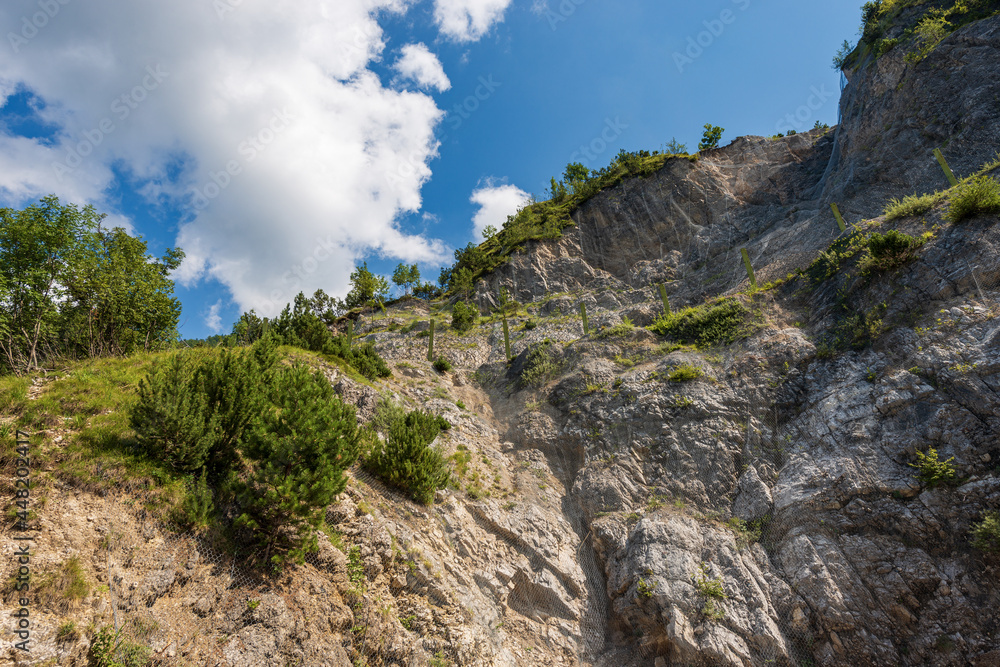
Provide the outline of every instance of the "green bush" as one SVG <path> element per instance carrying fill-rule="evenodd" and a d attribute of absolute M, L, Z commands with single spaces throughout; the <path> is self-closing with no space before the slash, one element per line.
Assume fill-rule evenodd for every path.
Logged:
<path fill-rule="evenodd" d="M 942 484 L 951 485 L 957 483 L 956 472 L 951 463 L 954 457 L 939 462 L 939 455 L 936 449 L 930 447 L 926 453 L 918 451 L 916 453 L 918 461 L 916 464 L 907 464 L 911 467 L 919 469 L 915 479 L 928 488 L 934 488 Z"/>
<path fill-rule="evenodd" d="M 1000 214 L 1000 182 L 986 175 L 979 175 L 963 181 L 954 189 L 949 199 L 949 205 L 947 216 L 952 223 L 957 223 L 974 216 L 984 214 Z"/>
<path fill-rule="evenodd" d="M 872 270 L 879 271 L 889 271 L 901 266 L 913 258 L 929 237 L 925 238 L 917 238 L 896 230 L 890 230 L 883 234 L 876 232 L 869 236 L 866 245 L 866 252 L 858 264 L 862 274 Z"/>
<path fill-rule="evenodd" d="M 526 321 L 523 327 L 525 331 L 529 331 L 537 328 L 538 324 L 537 320 L 532 318 Z"/>
<path fill-rule="evenodd" d="M 165 461 L 180 472 L 195 472 L 207 466 L 211 475 L 218 476 L 229 469 L 236 455 L 236 449 L 246 430 L 265 409 L 276 363 L 275 340 L 266 335 L 247 350 L 239 351 L 223 347 L 216 356 L 195 362 L 191 356 L 182 353 L 174 355 L 165 362 L 156 364 L 150 374 L 139 383 L 138 400 L 130 412 L 130 422 L 140 446 L 153 457 Z"/>
<path fill-rule="evenodd" d="M 984 551 L 996 553 L 1000 551 L 1000 512 L 996 511 L 986 511 L 981 521 L 973 524 L 970 532 L 972 537 L 972 545 L 976 548 Z"/>
<path fill-rule="evenodd" d="M 672 382 L 686 382 L 695 380 L 703 376 L 703 371 L 698 367 L 687 364 L 684 364 L 673 370 L 668 376 L 668 380 Z"/>
<path fill-rule="evenodd" d="M 144 667 L 149 663 L 151 648 L 127 641 L 120 631 L 116 631 L 110 626 L 104 626 L 98 631 L 91 644 L 89 653 L 94 667 Z"/>
<path fill-rule="evenodd" d="M 919 216 L 929 211 L 940 201 L 944 198 L 945 193 L 939 192 L 921 195 L 907 195 L 901 200 L 894 198 L 887 205 L 884 210 L 885 221 L 887 222 L 902 218 Z"/>
<path fill-rule="evenodd" d="M 699 144 L 699 151 L 703 151 L 717 148 L 721 139 L 722 135 L 725 130 L 721 127 L 707 124 L 704 127 L 704 131 L 703 136 Z"/>
<path fill-rule="evenodd" d="M 264 558 L 277 568 L 291 559 L 302 563 L 304 554 L 317 549 L 315 531 L 323 520 L 323 511 L 345 487 L 347 479 L 344 472 L 358 458 L 361 439 L 354 408 L 342 402 L 324 376 L 298 364 L 277 374 L 272 395 L 274 407 L 265 411 L 260 420 L 249 433 L 243 448 L 243 456 L 253 467 L 246 479 L 235 481 L 234 488 L 241 511 L 235 526 L 248 528 L 254 541 L 265 548 Z"/>
<path fill-rule="evenodd" d="M 667 336 L 681 343 L 695 345 L 702 347 L 733 342 L 746 334 L 746 322 L 751 311 L 734 298 L 725 298 L 699 306 L 690 307 L 674 312 L 661 314 L 648 329 L 658 334 Z"/>
<path fill-rule="evenodd" d="M 559 372 L 560 366 L 553 352 L 553 342 L 547 339 L 532 349 L 528 354 L 520 376 L 520 383 L 521 387 L 537 386 L 545 383 Z"/>
<path fill-rule="evenodd" d="M 477 324 L 479 317 L 478 309 L 474 306 L 461 301 L 455 304 L 452 315 L 452 327 L 458 331 L 463 333 L 469 331 Z"/>
<path fill-rule="evenodd" d="M 450 372 L 453 368 L 452 364 L 448 360 L 441 356 L 440 356 L 433 362 L 433 367 L 437 372 L 441 373 Z"/>
<path fill-rule="evenodd" d="M 175 513 L 175 520 L 181 527 L 198 529 L 209 525 L 210 519 L 214 509 L 211 489 L 206 480 L 205 473 L 197 477 L 193 477 L 188 480 L 184 497 L 179 508 Z"/>
<path fill-rule="evenodd" d="M 450 479 L 450 473 L 445 459 L 439 450 L 430 446 L 441 430 L 451 427 L 443 418 L 416 411 L 410 413 L 403 419 L 395 419 L 389 424 L 384 442 L 378 439 L 364 462 L 365 468 L 388 484 L 408 492 L 416 502 L 428 505 L 433 503 L 435 491 L 446 487 Z"/>

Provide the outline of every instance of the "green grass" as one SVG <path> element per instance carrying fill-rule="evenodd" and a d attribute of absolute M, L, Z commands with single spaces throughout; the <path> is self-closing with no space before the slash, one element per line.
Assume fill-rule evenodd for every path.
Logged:
<path fill-rule="evenodd" d="M 633 332 L 635 328 L 634 324 L 626 315 L 622 322 L 618 324 L 603 330 L 597 334 L 596 338 L 603 339 L 626 336 Z"/>
<path fill-rule="evenodd" d="M 889 201 L 884 210 L 885 221 L 888 222 L 903 218 L 920 216 L 928 212 L 938 203 L 945 199 L 947 193 L 941 191 L 934 193 L 919 195 L 915 194 L 906 196 L 901 200 L 895 198 Z"/>
<path fill-rule="evenodd" d="M 985 214 L 1000 214 L 1000 182 L 986 175 L 977 175 L 964 180 L 950 192 L 947 214 L 948 220 L 953 223 L 958 223 L 969 218 Z"/>
<path fill-rule="evenodd" d="M 730 297 L 715 300 L 699 306 L 690 307 L 670 313 L 661 314 L 648 329 L 660 335 L 666 336 L 681 344 L 694 345 L 701 348 L 719 344 L 729 344 L 750 334 L 749 323 L 752 311 L 735 298 Z"/>

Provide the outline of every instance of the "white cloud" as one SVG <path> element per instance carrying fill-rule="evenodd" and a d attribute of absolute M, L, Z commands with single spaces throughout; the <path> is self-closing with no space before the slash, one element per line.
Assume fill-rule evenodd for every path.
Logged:
<path fill-rule="evenodd" d="M 248 3 L 222 2 L 140 3 L 129 0 L 96 0 L 59 5 L 59 12 L 14 51 L 6 38 L 0 44 L 0 97 L 20 84 L 45 102 L 41 119 L 60 130 L 52 143 L 10 135 L 0 127 L 0 197 L 15 205 L 48 193 L 114 213 L 116 172 L 124 172 L 153 203 L 188 201 L 190 214 L 178 225 L 177 243 L 188 255 L 176 276 L 189 286 L 213 277 L 225 285 L 240 308 L 272 316 L 300 290 L 310 293 L 319 286 L 333 294 L 345 294 L 354 262 L 372 252 L 410 262 L 439 262 L 447 256 L 443 242 L 402 232 L 396 222 L 402 213 L 420 210 L 422 186 L 432 175 L 428 164 L 438 153 L 433 130 L 444 114 L 426 93 L 388 89 L 367 67 L 385 51 L 384 35 L 377 19 L 381 12 L 405 12 L 411 0 L 314 0 L 310 2 Z M 39 11 L 37 0 L 7 0 L 0 8 L 0 25 L 15 26 Z"/>
<path fill-rule="evenodd" d="M 425 88 L 433 88 L 441 92 L 451 89 L 451 84 L 438 58 L 422 43 L 405 45 L 401 50 L 402 55 L 399 60 L 395 63 L 394 68 L 402 79 L 411 80 Z"/>
<path fill-rule="evenodd" d="M 511 0 L 435 0 L 434 16 L 442 33 L 454 40 L 460 42 L 477 41 L 496 23 L 502 20 L 504 12 L 511 3 Z"/>
<path fill-rule="evenodd" d="M 473 221 L 475 236 L 477 241 L 481 239 L 482 232 L 487 226 L 492 225 L 499 230 L 506 221 L 508 216 L 516 213 L 519 208 L 529 199 L 530 195 L 514 185 L 495 185 L 491 182 L 487 182 L 485 186 L 475 189 L 469 201 L 480 206 L 480 210 L 475 214 Z"/>
<path fill-rule="evenodd" d="M 210 307 L 204 318 L 204 322 L 208 329 L 214 334 L 221 334 L 223 329 L 220 311 L 222 306 L 222 301 L 221 299 Z"/>

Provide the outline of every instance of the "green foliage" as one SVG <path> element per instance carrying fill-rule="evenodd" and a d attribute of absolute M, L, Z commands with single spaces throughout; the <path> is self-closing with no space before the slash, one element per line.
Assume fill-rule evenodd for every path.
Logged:
<path fill-rule="evenodd" d="M 316 314 L 314 304 L 300 292 L 295 298 L 294 303 L 285 307 L 279 317 L 271 322 L 265 322 L 281 344 L 290 345 L 322 354 L 341 358 L 365 377 L 371 380 L 378 378 L 391 376 L 391 369 L 370 343 L 358 346 L 350 344 L 345 336 L 334 336 L 330 331 L 327 324 Z"/>
<path fill-rule="evenodd" d="M 175 521 L 184 528 L 200 529 L 209 525 L 214 508 L 212 497 L 212 491 L 207 482 L 204 471 L 200 476 L 188 478 L 184 497 L 179 508 L 175 513 Z"/>
<path fill-rule="evenodd" d="M 246 439 L 241 453 L 253 468 L 246 479 L 237 480 L 233 485 L 242 511 L 235 524 L 252 532 L 252 538 L 266 546 L 265 557 L 277 568 L 289 560 L 302 561 L 304 554 L 317 549 L 315 533 L 323 518 L 323 510 L 344 489 L 347 480 L 344 471 L 354 463 L 360 451 L 360 436 L 353 407 L 343 403 L 324 376 L 300 364 L 284 369 L 276 375 L 272 395 L 273 408 L 265 411 Z"/>
<path fill-rule="evenodd" d="M 724 617 L 725 613 L 720 602 L 729 598 L 725 593 L 721 576 L 714 578 L 709 578 L 709 565 L 703 561 L 699 566 L 699 573 L 692 574 L 692 580 L 697 592 L 705 601 L 702 612 L 705 616 L 714 620 L 720 620 Z"/>
<path fill-rule="evenodd" d="M 732 343 L 747 334 L 747 320 L 752 312 L 738 300 L 730 297 L 716 300 L 699 306 L 688 307 L 679 311 L 661 314 L 648 329 L 660 335 L 667 336 L 680 343 L 705 347 L 713 345 Z"/>
<path fill-rule="evenodd" d="M 349 309 L 360 307 L 383 307 L 388 295 L 389 286 L 388 282 L 384 277 L 373 274 L 368 268 L 366 262 L 351 272 L 350 279 L 352 287 L 344 300 L 345 306 Z"/>
<path fill-rule="evenodd" d="M 916 452 L 917 464 L 908 464 L 909 466 L 917 469 L 916 479 L 923 485 L 932 489 L 942 484 L 953 485 L 957 483 L 956 471 L 951 464 L 955 457 L 940 462 L 937 450 L 933 448 L 929 448 L 926 453 L 920 451 Z"/>
<path fill-rule="evenodd" d="M 392 418 L 385 433 L 385 441 L 377 441 L 364 462 L 364 467 L 387 483 L 408 492 L 416 502 L 428 505 L 433 503 L 435 491 L 446 487 L 450 479 L 447 463 L 439 450 L 429 446 L 441 431 L 450 428 L 450 424 L 441 417 L 415 411 L 408 414 L 402 419 Z"/>
<path fill-rule="evenodd" d="M 446 359 L 442 356 L 440 356 L 433 362 L 433 367 L 437 372 L 441 373 L 450 372 L 453 368 L 452 364 Z"/>
<path fill-rule="evenodd" d="M 538 324 L 538 320 L 533 318 L 529 318 L 523 326 L 524 331 L 529 331 L 537 328 Z"/>
<path fill-rule="evenodd" d="M 934 15 L 928 13 L 917 25 L 914 30 L 916 50 L 907 53 L 905 57 L 906 62 L 916 64 L 928 55 L 952 30 L 952 26 L 944 16 Z"/>
<path fill-rule="evenodd" d="M 148 664 L 151 652 L 149 647 L 128 641 L 122 631 L 116 631 L 110 626 L 104 626 L 98 632 L 90 645 L 90 657 L 94 667 L 144 667 Z"/>
<path fill-rule="evenodd" d="M 525 387 L 542 385 L 557 374 L 560 369 L 560 365 L 557 361 L 553 351 L 554 344 L 551 340 L 547 339 L 530 350 L 520 376 L 520 386 Z"/>
<path fill-rule="evenodd" d="M 56 640 L 58 643 L 62 643 L 70 641 L 74 641 L 79 638 L 80 634 L 75 622 L 71 621 L 68 621 L 61 624 L 57 630 L 56 635 Z"/>
<path fill-rule="evenodd" d="M 176 326 L 180 312 L 180 302 L 172 296 L 173 282 L 166 276 L 180 265 L 185 253 L 177 249 L 168 249 L 160 261 L 146 255 L 146 244 L 139 238 L 129 237 L 120 227 L 106 232 L 99 227 L 104 217 L 88 206 L 82 210 L 73 205 L 61 205 L 56 196 L 48 196 L 20 211 L 7 208 L 0 209 L 0 304 L 0 370 L 22 373 L 40 366 L 46 359 L 59 356 L 128 354 L 138 349 L 156 349 L 176 339 Z"/>
<path fill-rule="evenodd" d="M 1000 214 L 1000 182 L 986 175 L 978 175 L 962 181 L 950 194 L 947 218 L 953 223 L 958 223 L 968 218 L 984 214 Z"/>
<path fill-rule="evenodd" d="M 665 153 L 671 155 L 687 155 L 688 153 L 686 145 L 678 142 L 674 136 L 665 146 Z"/>
<path fill-rule="evenodd" d="M 622 322 L 618 324 L 603 330 L 597 336 L 598 339 L 602 339 L 627 336 L 633 332 L 635 328 L 634 324 L 626 315 Z"/>
<path fill-rule="evenodd" d="M 876 232 L 872 233 L 867 239 L 866 250 L 858 264 L 862 274 L 872 271 L 888 271 L 898 268 L 913 258 L 929 237 L 921 238 L 914 237 L 897 230 L 890 230 L 883 234 Z"/>
<path fill-rule="evenodd" d="M 218 355 L 197 361 L 188 353 L 179 353 L 155 365 L 151 373 L 139 383 L 138 400 L 130 412 L 129 420 L 141 448 L 154 458 L 165 461 L 178 471 L 195 472 L 208 465 L 213 476 L 224 473 L 232 464 L 237 446 L 246 430 L 265 408 L 277 358 L 273 338 L 265 336 L 247 350 L 238 352 L 224 347 Z"/>
<path fill-rule="evenodd" d="M 945 193 L 940 192 L 921 195 L 908 195 L 901 200 L 894 198 L 889 202 L 884 210 L 885 222 L 903 218 L 920 216 L 929 211 L 940 201 L 944 198 Z"/>
<path fill-rule="evenodd" d="M 654 581 L 650 582 L 640 578 L 637 585 L 637 591 L 640 597 L 652 598 L 655 590 L 657 588 L 658 582 Z"/>
<path fill-rule="evenodd" d="M 474 305 L 459 301 L 454 305 L 452 316 L 452 327 L 459 332 L 464 333 L 472 329 L 478 323 L 479 315 L 479 311 Z"/>
<path fill-rule="evenodd" d="M 701 140 L 699 143 L 699 151 L 704 151 L 713 149 L 718 147 L 719 143 L 724 132 L 724 128 L 709 124 L 704 125 L 704 132 Z"/>
<path fill-rule="evenodd" d="M 421 277 L 417 264 L 407 265 L 400 263 L 395 269 L 392 276 L 393 283 L 402 288 L 407 295 L 412 289 L 420 283 Z"/>
<path fill-rule="evenodd" d="M 692 381 L 697 379 L 703 376 L 703 372 L 701 368 L 693 365 L 685 364 L 673 370 L 667 377 L 669 381 L 678 383 Z"/>
<path fill-rule="evenodd" d="M 855 48 L 848 40 L 844 40 L 844 41 L 833 58 L 833 68 L 837 70 L 843 70 L 847 63 L 848 58 Z"/>
<path fill-rule="evenodd" d="M 973 524 L 970 531 L 973 547 L 983 551 L 994 553 L 1000 552 L 1000 512 L 996 511 L 988 511 L 984 513 L 981 521 Z"/>

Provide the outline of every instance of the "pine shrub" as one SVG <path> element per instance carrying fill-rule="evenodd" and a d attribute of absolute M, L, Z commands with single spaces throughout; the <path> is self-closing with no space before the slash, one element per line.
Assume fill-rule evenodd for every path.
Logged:
<path fill-rule="evenodd" d="M 971 529 L 972 543 L 974 547 L 983 551 L 996 553 L 1000 551 L 1000 512 L 996 511 L 986 511 L 981 521 L 973 524 Z"/>
<path fill-rule="evenodd" d="M 657 334 L 667 336 L 680 343 L 696 345 L 702 347 L 733 342 L 743 335 L 750 311 L 734 298 L 725 298 L 714 302 L 669 313 L 663 313 L 648 328 Z"/>
<path fill-rule="evenodd" d="M 957 223 L 980 214 L 1000 214 L 1000 182 L 986 175 L 980 175 L 966 180 L 958 185 L 951 196 L 947 216 L 952 223 Z"/>
<path fill-rule="evenodd" d="M 454 307 L 452 317 L 452 327 L 458 331 L 464 333 L 470 330 L 477 324 L 479 317 L 478 309 L 474 306 L 461 301 L 458 301 Z"/>
<path fill-rule="evenodd" d="M 402 419 L 396 419 L 389 425 L 384 442 L 380 441 L 375 443 L 364 464 L 367 469 L 388 484 L 408 492 L 415 501 L 427 505 L 432 504 L 436 490 L 446 487 L 451 477 L 445 459 L 439 450 L 429 446 L 441 431 L 451 427 L 440 415 L 436 417 L 416 410 Z"/>
<path fill-rule="evenodd" d="M 202 528 L 209 525 L 210 518 L 214 510 L 214 506 L 212 498 L 212 491 L 207 482 L 204 471 L 200 476 L 189 479 L 184 497 L 174 517 L 175 521 L 184 528 Z"/>
<path fill-rule="evenodd" d="M 297 364 L 276 374 L 273 395 L 274 407 L 265 412 L 246 438 L 242 453 L 253 469 L 248 478 L 234 483 L 237 501 L 242 511 L 235 524 L 250 530 L 254 540 L 266 549 L 264 558 L 277 568 L 287 561 L 302 562 L 305 553 L 317 550 L 315 531 L 323 519 L 323 511 L 346 486 L 345 470 L 353 464 L 359 454 L 360 438 L 354 408 L 342 402 L 323 375 Z"/>

